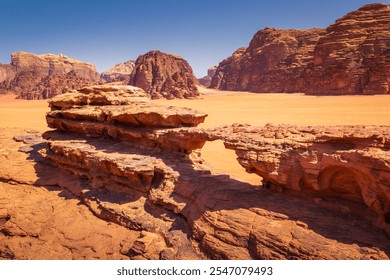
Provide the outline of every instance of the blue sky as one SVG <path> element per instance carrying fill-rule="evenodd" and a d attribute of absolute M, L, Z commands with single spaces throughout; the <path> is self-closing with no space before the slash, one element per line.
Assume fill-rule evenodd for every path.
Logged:
<path fill-rule="evenodd" d="M 189 62 L 198 77 L 204 76 L 209 66 L 216 65 L 238 48 L 248 45 L 255 32 L 265 27 L 306 29 L 316 27 L 326 27 L 344 14 L 374 1 L 354 0 L 329 0 L 325 1 L 293 0 L 289 1 L 285 0 L 221 0 L 205 1 L 165 0 L 167 1 L 149 0 L 138 1 L 132 0 L 66 0 L 0 0 L 0 63 L 9 63 L 11 53 L 15 51 L 24 51 L 40 54 L 49 52 L 56 54 L 62 53 L 70 57 L 95 64 L 99 72 L 106 71 L 115 64 L 131 59 L 135 60 L 138 56 L 151 50 L 157 50 L 182 56 Z"/>

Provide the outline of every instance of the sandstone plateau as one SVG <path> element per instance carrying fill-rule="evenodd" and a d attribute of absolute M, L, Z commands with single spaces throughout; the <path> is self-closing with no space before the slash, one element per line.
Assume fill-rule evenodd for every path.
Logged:
<path fill-rule="evenodd" d="M 101 82 L 105 83 L 118 82 L 123 82 L 123 84 L 128 84 L 130 80 L 130 76 L 132 71 L 133 70 L 135 65 L 134 61 L 130 60 L 123 63 L 121 63 L 117 64 L 108 71 L 101 73 L 100 80 L 101 78 Z"/>
<path fill-rule="evenodd" d="M 69 58 L 61 54 L 57 55 L 49 54 L 39 55 L 23 52 L 12 53 L 10 65 L 0 63 L 0 92 L 15 92 L 20 98 L 27 99 L 46 99 L 83 86 L 97 83 L 99 80 L 99 74 L 97 73 L 94 65 Z"/>
<path fill-rule="evenodd" d="M 165 98 L 169 99 L 176 98 L 191 98 L 199 96 L 199 93 L 197 88 L 198 82 L 193 73 L 192 69 L 186 60 L 178 56 L 170 54 L 163 53 L 159 51 L 151 51 L 138 57 L 135 63 L 135 67 L 131 74 L 130 80 L 129 84 L 144 89 L 152 99 L 161 98 Z"/>
<path fill-rule="evenodd" d="M 195 127 L 206 119 L 207 115 L 191 109 L 159 105 L 150 100 L 142 89 L 129 86 L 104 85 L 88 87 L 58 96 L 50 100 L 51 111 L 47 114 L 47 123 L 55 130 L 40 134 L 31 130 L 15 137 L 12 145 L 0 150 L 0 161 L 3 167 L 0 171 L 0 187 L 5 190 L 0 193 L 0 258 L 32 258 L 175 259 L 388 259 L 390 255 L 389 228 L 390 182 L 389 127 L 348 126 L 326 127 L 273 126 L 254 127 L 240 124 L 206 129 Z M 222 140 L 227 148 L 236 151 L 238 161 L 246 170 L 262 176 L 262 185 L 255 186 L 235 180 L 226 175 L 214 175 L 201 157 L 201 149 L 206 141 Z M 0 131 L 0 142 L 5 143 L 10 140 L 10 131 Z M 15 202 L 9 199 L 19 192 L 23 193 Z M 67 219 L 74 210 L 74 221 Z M 39 203 L 43 197 L 47 203 Z M 11 131 L 14 135 L 22 131 Z"/>
<path fill-rule="evenodd" d="M 272 28 L 266 28 L 256 33 L 247 48 L 240 48 L 231 56 L 220 63 L 212 80 L 210 87 L 224 90 L 239 90 L 255 92 L 303 92 L 308 94 L 329 95 L 358 94 L 388 94 L 390 89 L 390 53 L 390 5 L 382 4 L 369 4 L 344 16 L 325 29 L 293 30 L 284 30 Z"/>

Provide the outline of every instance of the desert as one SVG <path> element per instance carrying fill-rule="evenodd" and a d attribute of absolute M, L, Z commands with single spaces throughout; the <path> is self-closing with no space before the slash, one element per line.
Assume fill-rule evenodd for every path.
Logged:
<path fill-rule="evenodd" d="M 185 56 L 155 49 L 153 44 L 139 52 L 137 59 L 128 57 L 100 74 L 94 64 L 62 54 L 12 51 L 10 63 L 0 65 L 0 259 L 31 260 L 302 260 L 388 260 L 390 256 L 390 72 L 389 47 L 390 5 L 382 3 L 366 4 L 346 13 L 322 28 L 289 29 L 264 26 L 256 31 L 249 42 L 215 64 L 203 65 L 208 74 L 201 79 Z M 203 52 L 195 63 L 207 61 L 207 53 Z"/>

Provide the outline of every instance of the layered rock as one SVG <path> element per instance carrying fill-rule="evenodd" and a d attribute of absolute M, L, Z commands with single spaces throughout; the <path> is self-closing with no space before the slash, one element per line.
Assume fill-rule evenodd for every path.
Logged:
<path fill-rule="evenodd" d="M 292 189 L 325 197 L 338 197 L 366 205 L 373 212 L 377 215 L 377 225 L 390 231 L 390 171 L 389 167 L 390 157 L 390 127 L 382 127 L 349 126 L 329 127 L 312 127 L 278 126 L 268 125 L 261 128 L 257 128 L 246 126 L 239 126 L 232 128 L 232 133 L 225 141 L 226 148 L 235 150 L 240 164 L 249 172 L 255 173 L 263 177 L 263 186 L 275 186 Z"/>
<path fill-rule="evenodd" d="M 325 30 L 320 29 L 300 30 L 283 30 L 271 28 L 265 28 L 255 34 L 247 49 L 242 48 L 235 52 L 232 56 L 221 62 L 211 83 L 211 87 L 226 90 L 242 90 L 256 92 L 302 92 L 310 94 L 331 94 L 335 95 L 352 94 L 389 94 L 389 63 L 390 5 L 382 4 L 369 4 L 339 19 Z"/>
<path fill-rule="evenodd" d="M 116 65 L 109 70 L 105 72 L 101 73 L 100 80 L 104 83 L 120 82 L 124 84 L 128 84 L 130 80 L 130 76 L 132 71 L 133 70 L 135 65 L 134 61 L 130 60 L 123 63 L 116 64 Z"/>
<path fill-rule="evenodd" d="M 256 33 L 250 43 L 248 48 L 241 48 L 234 52 L 232 56 L 221 62 L 211 83 L 211 88 L 218 88 L 224 90 L 238 90 L 260 92 L 294 92 L 301 91 L 301 85 L 303 81 L 299 80 L 303 70 L 310 61 L 313 55 L 314 46 L 324 30 L 320 29 L 300 30 L 284 30 L 272 28 L 266 28 Z"/>
<path fill-rule="evenodd" d="M 135 63 L 135 67 L 131 75 L 130 82 L 131 85 L 144 89 L 152 99 L 161 98 L 165 98 L 169 99 L 176 98 L 192 98 L 198 96 L 199 94 L 197 87 L 198 82 L 193 73 L 192 69 L 186 60 L 178 56 L 170 54 L 163 53 L 159 51 L 151 51 L 138 57 Z"/>
<path fill-rule="evenodd" d="M 333 24 L 326 29 L 326 33 L 318 42 L 315 48 L 313 62 L 307 70 L 304 77 L 309 80 L 306 92 L 310 94 L 389 94 L 390 92 L 390 5 L 382 4 L 369 4 L 339 19 Z"/>
<path fill-rule="evenodd" d="M 207 72 L 207 76 L 205 76 L 202 78 L 198 79 L 199 83 L 204 86 L 207 87 L 209 87 L 211 83 L 212 79 L 214 76 L 216 72 L 217 66 L 213 66 L 209 68 Z"/>
<path fill-rule="evenodd" d="M 16 93 L 20 98 L 27 99 L 35 99 L 50 98 L 57 95 L 89 84 L 93 84 L 99 81 L 99 74 L 97 73 L 94 65 L 69 58 L 61 54 L 57 55 L 50 54 L 38 55 L 22 52 L 12 53 L 11 60 L 11 64 L 6 66 L 7 74 L 0 85 L 0 91 L 11 91 Z"/>
<path fill-rule="evenodd" d="M 59 168 L 56 183 L 72 192 L 98 217 L 139 232 L 139 237 L 122 252 L 133 259 L 371 259 L 387 259 L 390 252 L 388 238 L 382 230 L 373 226 L 372 222 L 379 214 L 376 207 L 369 206 L 374 212 L 369 211 L 365 203 L 379 201 L 390 201 L 386 189 L 387 155 L 383 156 L 388 148 L 386 128 L 381 128 L 380 137 L 361 128 L 346 130 L 326 128 L 323 134 L 311 128 L 296 128 L 267 126 L 261 129 L 242 126 L 223 127 L 208 130 L 184 126 L 195 126 L 205 118 L 204 114 L 188 109 L 156 106 L 146 98 L 142 90 L 133 87 L 105 86 L 84 88 L 80 91 L 58 96 L 50 102 L 52 110 L 47 116 L 48 124 L 58 130 L 44 133 L 49 147 L 42 154 Z M 265 186 L 276 185 L 277 189 L 256 187 L 232 179 L 225 175 L 214 175 L 199 156 L 199 150 L 205 142 L 222 139 L 227 147 L 236 150 L 241 164 L 251 171 L 263 176 Z M 373 200 L 357 199 L 355 189 L 350 187 L 350 172 L 344 180 L 344 164 L 339 171 L 332 172 L 337 160 L 347 156 L 350 141 L 367 156 L 349 156 L 350 171 L 367 178 L 367 172 L 379 172 L 378 180 L 371 183 Z M 303 170 L 305 188 L 277 179 L 294 175 L 297 157 Z M 319 173 L 320 181 L 333 185 L 322 192 L 315 189 L 315 168 L 326 170 Z M 287 164 L 290 153 L 290 169 L 284 174 Z M 317 167 L 313 159 L 315 154 L 320 162 Z M 269 170 L 261 172 L 261 166 L 266 166 Z M 384 167 L 379 171 L 373 170 L 379 166 Z M 369 169 L 369 163 L 373 163 L 373 169 Z M 382 210 L 389 206 L 384 202 Z M 310 182 L 314 187 L 310 193 Z M 352 140 L 345 140 L 347 134 Z M 324 138 L 316 138 L 318 133 Z"/>

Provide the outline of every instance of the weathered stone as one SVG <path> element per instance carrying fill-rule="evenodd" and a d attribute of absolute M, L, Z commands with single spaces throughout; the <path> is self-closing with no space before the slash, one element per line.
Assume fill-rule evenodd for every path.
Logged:
<path fill-rule="evenodd" d="M 0 91 L 11 91 L 16 93 L 20 98 L 29 99 L 35 99 L 50 98 L 57 95 L 86 85 L 95 83 L 99 81 L 99 75 L 96 71 L 95 66 L 91 64 L 78 61 L 67 57 L 61 54 L 57 55 L 49 54 L 39 55 L 23 52 L 12 53 L 10 65 L 0 65 Z M 4 75 L 4 68 L 6 73 Z"/>
<path fill-rule="evenodd" d="M 211 83 L 211 87 L 226 90 L 240 90 L 256 92 L 303 92 L 309 94 L 341 95 L 350 94 L 388 94 L 390 90 L 389 82 L 390 64 L 389 59 L 390 37 L 390 4 L 369 4 L 339 19 L 325 30 L 321 29 L 297 30 L 283 30 L 271 28 L 266 28 L 257 32 L 250 43 L 248 48 L 242 48 L 238 50 L 230 57 L 220 63 Z"/>
<path fill-rule="evenodd" d="M 199 94 L 197 87 L 198 82 L 195 77 L 191 68 L 187 61 L 180 57 L 175 55 L 163 53 L 159 51 L 151 51 L 138 57 L 135 63 L 135 67 L 131 75 L 130 82 L 131 85 L 142 88 L 149 94 L 152 99 L 161 98 L 165 98 L 169 99 L 176 98 L 192 98 L 198 96 Z"/>

